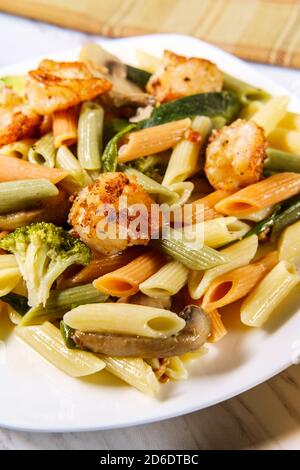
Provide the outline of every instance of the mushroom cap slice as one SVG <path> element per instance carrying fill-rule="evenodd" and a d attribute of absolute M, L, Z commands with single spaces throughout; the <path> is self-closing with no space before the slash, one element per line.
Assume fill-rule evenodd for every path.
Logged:
<path fill-rule="evenodd" d="M 186 353 L 198 350 L 206 341 L 210 334 L 210 321 L 208 316 L 204 313 L 203 309 L 197 306 L 191 305 L 184 308 L 179 314 L 186 322 L 185 328 L 176 335 L 163 339 L 157 339 L 115 334 L 87 333 L 77 330 L 75 331 L 72 339 L 80 348 L 87 349 L 94 352 L 117 357 L 132 357 L 155 358 L 178 356 Z"/>

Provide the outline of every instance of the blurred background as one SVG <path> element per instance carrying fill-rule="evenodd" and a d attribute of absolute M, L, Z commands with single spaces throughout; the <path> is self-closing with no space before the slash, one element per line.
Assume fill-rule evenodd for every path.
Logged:
<path fill-rule="evenodd" d="M 174 33 L 189 34 L 209 42 L 253 63 L 255 67 L 300 97 L 300 1 L 296 0 L 95 0 L 0 0 L 0 67 L 38 56 L 43 56 L 80 45 L 101 36 L 115 37 L 155 33 Z M 37 434 L 0 430 L 0 449 L 242 449 L 300 449 L 300 370 L 298 366 L 293 367 L 266 383 L 229 401 L 194 414 L 159 423 L 124 430 L 58 435 Z"/>

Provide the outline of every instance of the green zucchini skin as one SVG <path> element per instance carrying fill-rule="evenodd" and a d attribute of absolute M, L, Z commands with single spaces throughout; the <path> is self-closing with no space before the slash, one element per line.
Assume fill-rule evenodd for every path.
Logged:
<path fill-rule="evenodd" d="M 132 82 L 139 86 L 140 88 L 145 89 L 146 85 L 149 80 L 151 76 L 152 75 L 148 72 L 144 70 L 128 65 L 126 65 L 127 75 L 127 79 Z"/>
<path fill-rule="evenodd" d="M 154 109 L 150 117 L 140 123 L 140 128 L 147 128 L 182 119 L 198 115 L 208 116 L 212 118 L 217 117 L 223 117 L 226 123 L 230 123 L 239 116 L 242 106 L 238 97 L 235 93 L 227 91 L 220 92 L 204 93 L 187 96 L 164 104 Z"/>

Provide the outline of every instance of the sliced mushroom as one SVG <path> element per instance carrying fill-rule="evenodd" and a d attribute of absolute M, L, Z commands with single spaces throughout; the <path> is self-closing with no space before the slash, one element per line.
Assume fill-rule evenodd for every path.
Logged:
<path fill-rule="evenodd" d="M 100 46 L 96 44 L 87 44 L 81 49 L 80 56 L 80 60 L 84 62 L 90 69 L 93 74 L 107 78 L 111 82 L 113 86 L 105 98 L 109 98 L 114 106 L 119 107 L 127 105 L 136 106 L 145 106 L 150 104 L 154 104 L 154 98 L 150 95 L 144 92 L 136 85 L 127 79 L 127 72 L 126 65 L 121 62 L 117 57 L 111 54 Z"/>
<path fill-rule="evenodd" d="M 210 334 L 210 321 L 208 317 L 200 307 L 192 305 L 185 307 L 179 315 L 186 321 L 185 327 L 177 335 L 164 339 L 158 339 L 119 335 L 92 333 L 87 333 L 76 330 L 73 336 L 74 342 L 81 348 L 87 349 L 94 352 L 112 356 L 153 358 L 170 357 L 179 355 L 198 350 L 206 341 Z"/>

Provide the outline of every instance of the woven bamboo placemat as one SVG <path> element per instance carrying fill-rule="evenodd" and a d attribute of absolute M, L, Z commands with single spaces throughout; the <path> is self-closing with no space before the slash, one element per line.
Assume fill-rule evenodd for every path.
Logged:
<path fill-rule="evenodd" d="M 0 10 L 45 21 L 91 33 L 114 37 L 163 32 L 172 32 L 187 34 L 203 39 L 245 59 L 284 66 L 300 68 L 300 0 L 79 0 L 0 0 Z"/>

